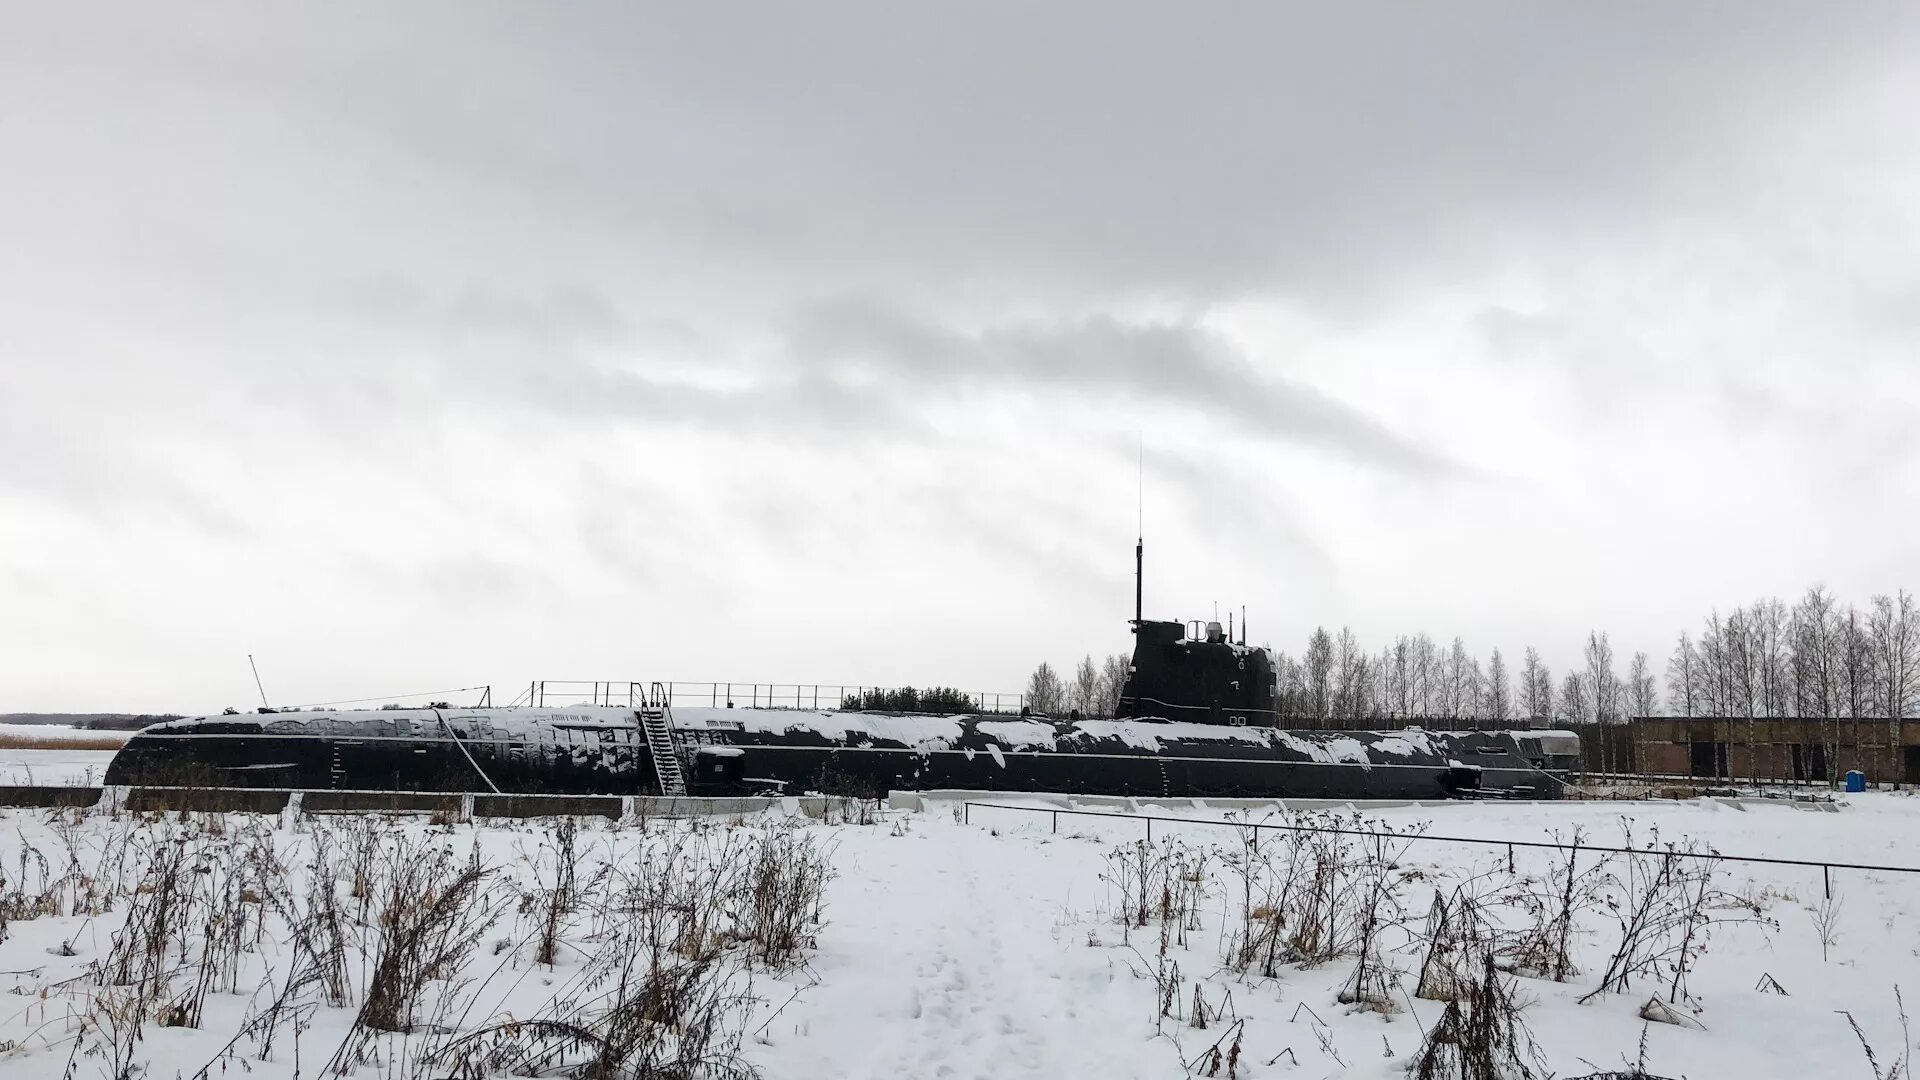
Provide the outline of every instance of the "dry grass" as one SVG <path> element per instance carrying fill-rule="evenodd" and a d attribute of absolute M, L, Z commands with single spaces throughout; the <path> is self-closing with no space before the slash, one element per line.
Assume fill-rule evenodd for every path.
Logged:
<path fill-rule="evenodd" d="M 0 750 L 95 750 L 114 751 L 122 747 L 131 733 L 102 732 L 81 737 L 55 738 L 9 733 L 0 733 Z"/>

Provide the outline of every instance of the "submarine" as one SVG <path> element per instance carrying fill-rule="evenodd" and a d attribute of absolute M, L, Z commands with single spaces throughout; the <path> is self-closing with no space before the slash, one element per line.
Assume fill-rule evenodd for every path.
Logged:
<path fill-rule="evenodd" d="M 1133 655 L 1114 718 L 988 713 L 953 715 L 767 707 L 676 706 L 670 686 L 656 682 L 630 706 L 423 708 L 233 714 L 161 722 L 133 735 L 107 767 L 106 785 L 536 794 L 704 796 L 819 793 L 879 797 L 890 791 L 968 789 L 1150 797 L 1339 798 L 1367 799 L 1560 798 L 1579 753 L 1578 737 L 1566 731 L 1286 730 L 1277 727 L 1276 661 L 1271 651 L 1236 640 L 1218 624 L 1145 620 L 1141 608 L 1142 546 L 1137 545 Z"/>

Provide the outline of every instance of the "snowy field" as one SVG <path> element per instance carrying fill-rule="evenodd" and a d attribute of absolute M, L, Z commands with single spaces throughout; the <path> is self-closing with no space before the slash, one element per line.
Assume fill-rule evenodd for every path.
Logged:
<path fill-rule="evenodd" d="M 1410 841 L 1411 834 L 1529 840 L 1582 834 L 1585 845 L 1708 845 L 1726 854 L 1920 865 L 1920 799 L 1858 796 L 1830 810 L 1714 803 L 1427 806 L 1366 813 L 1260 813 L 1270 823 L 1355 825 L 1376 837 L 1282 833 L 1156 821 L 1150 846 L 1142 822 L 1038 814 L 934 804 L 913 813 L 845 805 L 831 824 L 777 816 L 709 821 L 434 823 L 418 818 L 4 812 L 0 832 L 0 1068 L 8 1078 L 549 1075 L 599 1064 L 604 1074 L 799 1077 L 1402 1077 L 1421 1057 L 1426 1033 L 1453 1028 L 1477 1046 L 1475 1014 L 1512 1020 L 1502 1075 L 1576 1077 L 1626 1068 L 1644 1045 L 1647 1074 L 1670 1077 L 1873 1077 L 1848 1013 L 1885 1066 L 1911 1051 L 1894 992 L 1920 990 L 1920 876 L 1835 870 L 1829 906 L 1818 869 L 1727 863 L 1706 878 L 1693 858 L 1579 856 L 1506 848 Z M 1683 1023 L 1645 1023 L 1637 1015 L 1656 994 Z M 1436 893 L 1451 901 L 1445 928 L 1431 916 Z"/>
<path fill-rule="evenodd" d="M 0 785 L 94 786 L 100 783 L 117 747 L 124 743 L 133 732 L 80 729 L 62 725 L 39 725 L 0 723 Z"/>
<path fill-rule="evenodd" d="M 84 749 L 8 749 L 0 750 L 0 785 L 96 786 L 100 784 L 114 755 L 114 750 Z"/>

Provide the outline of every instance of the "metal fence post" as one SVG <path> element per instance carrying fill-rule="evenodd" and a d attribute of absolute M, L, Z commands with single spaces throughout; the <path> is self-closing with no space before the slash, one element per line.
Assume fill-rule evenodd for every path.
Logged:
<path fill-rule="evenodd" d="M 1052 814 L 1052 832 L 1057 834 L 1058 828 L 1058 823 L 1059 813 L 1056 809 Z"/>

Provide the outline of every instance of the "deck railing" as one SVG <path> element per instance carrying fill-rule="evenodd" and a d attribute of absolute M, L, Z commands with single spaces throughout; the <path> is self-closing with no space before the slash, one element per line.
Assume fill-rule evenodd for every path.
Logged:
<path fill-rule="evenodd" d="M 781 683 L 706 681 L 641 682 L 626 680 L 536 680 L 512 703 L 546 707 L 577 704 L 639 708 L 645 706 L 781 709 L 819 711 L 857 709 L 857 704 L 879 694 L 897 698 L 913 688 L 869 684 Z M 949 711 L 1018 714 L 1025 705 L 1025 694 L 967 691 L 965 708 L 954 707 Z"/>

